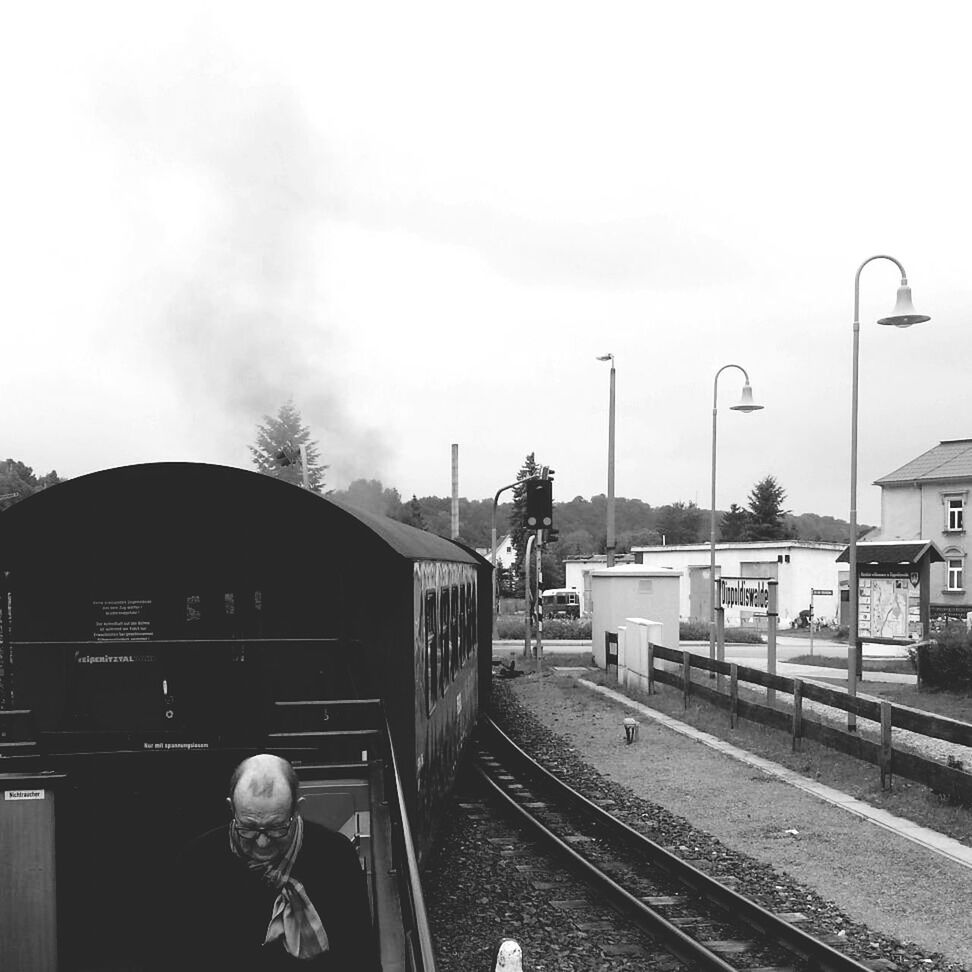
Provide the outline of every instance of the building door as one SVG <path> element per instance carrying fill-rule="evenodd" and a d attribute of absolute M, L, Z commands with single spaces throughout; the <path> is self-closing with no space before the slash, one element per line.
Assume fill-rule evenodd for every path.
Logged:
<path fill-rule="evenodd" d="M 710 569 L 708 565 L 702 566 L 693 566 L 689 565 L 689 591 L 690 595 L 689 616 L 691 620 L 706 623 L 711 620 L 712 586 L 710 579 Z M 716 579 L 721 575 L 721 567 L 716 564 Z"/>

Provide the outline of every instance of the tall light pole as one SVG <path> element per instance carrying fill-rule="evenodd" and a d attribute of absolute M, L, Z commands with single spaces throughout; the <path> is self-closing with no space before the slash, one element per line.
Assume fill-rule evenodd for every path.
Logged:
<path fill-rule="evenodd" d="M 745 369 L 737 364 L 725 364 L 716 372 L 713 384 L 712 435 L 710 531 L 710 580 L 711 594 L 710 617 L 710 660 L 715 660 L 716 652 L 716 603 L 718 595 L 718 586 L 715 573 L 716 563 L 716 482 L 717 400 L 718 378 L 724 370 L 734 368 L 742 372 L 745 381 L 739 403 L 729 408 L 746 413 L 762 409 L 762 405 L 754 403 L 749 377 Z"/>
<path fill-rule="evenodd" d="M 496 515 L 499 498 L 502 492 L 514 488 L 519 485 L 521 481 L 516 482 L 518 483 L 509 484 L 496 491 L 493 501 L 491 519 L 491 554 L 492 576 L 492 613 L 495 625 L 495 620 L 497 613 L 496 576 L 497 539 L 496 532 Z"/>
<path fill-rule="evenodd" d="M 615 486 L 614 482 L 615 468 L 615 372 L 614 354 L 609 354 L 596 357 L 600 361 L 611 361 L 610 376 L 608 453 L 607 529 L 606 546 L 607 561 L 606 565 L 609 569 L 614 566 L 616 541 L 615 540 Z"/>
<path fill-rule="evenodd" d="M 929 321 L 931 317 L 917 313 L 912 303 L 911 291 L 903 265 L 893 257 L 885 255 L 875 255 L 865 260 L 858 268 L 855 277 L 852 366 L 851 447 L 849 532 L 849 571 L 848 584 L 849 602 L 848 625 L 848 695 L 855 696 L 860 654 L 858 623 L 857 552 L 857 489 L 858 433 L 859 343 L 859 306 L 860 276 L 864 267 L 875 260 L 888 260 L 896 265 L 901 275 L 901 282 L 897 292 L 896 304 L 890 315 L 878 320 L 878 324 L 905 328 L 915 324 Z M 856 716 L 854 712 L 848 712 L 848 729 L 856 730 Z"/>

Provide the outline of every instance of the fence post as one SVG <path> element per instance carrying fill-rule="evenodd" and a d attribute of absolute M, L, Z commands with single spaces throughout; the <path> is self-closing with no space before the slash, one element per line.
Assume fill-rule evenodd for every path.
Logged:
<path fill-rule="evenodd" d="M 731 663 L 730 670 L 730 726 L 733 730 L 736 728 L 738 717 L 738 668 L 736 663 Z"/>
<path fill-rule="evenodd" d="M 649 695 L 654 694 L 653 662 L 654 664 L 654 648 L 653 644 L 649 639 L 647 646 L 647 691 Z"/>
<path fill-rule="evenodd" d="M 892 789 L 892 714 L 891 703 L 883 700 L 880 704 L 881 726 L 881 744 L 880 761 L 882 789 Z"/>
<path fill-rule="evenodd" d="M 688 707 L 690 691 L 690 679 L 691 657 L 690 652 L 683 651 L 682 673 L 683 685 L 683 706 L 686 710 Z"/>
<path fill-rule="evenodd" d="M 792 742 L 792 748 L 794 752 L 802 751 L 802 680 L 798 678 L 794 678 L 793 699 Z"/>

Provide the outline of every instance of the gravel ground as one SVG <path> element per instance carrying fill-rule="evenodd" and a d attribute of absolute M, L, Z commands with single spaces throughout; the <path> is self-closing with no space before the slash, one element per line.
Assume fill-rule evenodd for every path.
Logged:
<path fill-rule="evenodd" d="M 836 934 L 858 961 L 884 960 L 886 969 L 968 972 L 972 965 L 972 872 L 751 768 L 659 726 L 643 721 L 637 743 L 625 746 L 622 724 L 625 708 L 575 685 L 569 676 L 546 676 L 541 685 L 533 675 L 495 686 L 494 714 L 527 749 L 538 751 L 579 789 L 595 790 L 615 800 L 621 815 L 649 830 L 660 843 L 681 848 L 704 863 L 709 873 L 735 875 L 739 889 L 777 912 L 803 912 L 812 932 Z M 476 834 L 468 816 L 459 812 L 430 860 L 426 876 L 429 908 L 441 972 L 489 968 L 487 956 L 500 934 L 514 934 L 526 910 L 516 894 L 497 880 L 487 838 Z M 565 955 L 557 928 L 544 929 L 525 956 L 526 969 L 595 969 L 585 947 L 572 958 Z"/>

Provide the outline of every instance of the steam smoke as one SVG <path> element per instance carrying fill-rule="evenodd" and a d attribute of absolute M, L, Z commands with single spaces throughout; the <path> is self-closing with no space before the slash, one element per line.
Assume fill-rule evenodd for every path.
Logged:
<path fill-rule="evenodd" d="M 182 397 L 223 435 L 242 438 L 240 452 L 254 439 L 257 424 L 291 398 L 320 445 L 329 487 L 359 476 L 377 479 L 390 454 L 381 432 L 358 427 L 346 408 L 340 367 L 341 340 L 326 311 L 326 268 L 318 252 L 327 221 L 340 213 L 335 170 L 289 89 L 251 75 L 214 71 L 205 62 L 194 71 L 181 68 L 179 77 L 152 75 L 104 90 L 109 119 L 140 192 L 136 206 L 146 231 L 135 242 L 136 251 L 148 250 L 146 274 L 133 286 L 132 303 L 120 340 L 138 340 L 139 351 L 155 355 L 169 369 Z M 219 443 L 222 454 L 238 444 Z"/>

